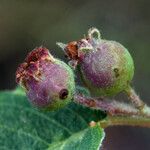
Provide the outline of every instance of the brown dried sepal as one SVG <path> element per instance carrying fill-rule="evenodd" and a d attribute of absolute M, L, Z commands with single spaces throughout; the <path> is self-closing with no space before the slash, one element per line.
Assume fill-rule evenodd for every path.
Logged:
<path fill-rule="evenodd" d="M 68 43 L 65 49 L 65 51 L 69 59 L 74 60 L 78 60 L 78 49 L 77 42 L 75 41 Z"/>
<path fill-rule="evenodd" d="M 28 54 L 26 58 L 25 57 L 25 62 L 21 64 L 20 65 L 17 70 L 16 73 L 16 82 L 18 83 L 27 90 L 28 90 L 28 86 L 27 86 L 28 84 L 27 83 L 31 81 L 37 82 L 39 81 L 41 77 L 40 64 L 41 61 L 49 61 L 54 62 L 55 60 L 51 54 L 50 54 L 48 49 L 44 47 L 39 47 L 37 48 L 36 48 Z"/>
<path fill-rule="evenodd" d="M 80 47 L 86 47 L 87 45 L 85 44 L 88 44 L 83 42 L 85 41 L 89 42 L 89 38 L 86 38 L 85 36 L 85 38 L 78 41 L 75 41 L 69 42 L 65 48 L 65 52 L 67 56 L 70 60 L 74 60 L 78 62 L 78 61 L 82 60 L 82 58 L 84 54 L 81 54 L 84 52 L 80 51 Z"/>

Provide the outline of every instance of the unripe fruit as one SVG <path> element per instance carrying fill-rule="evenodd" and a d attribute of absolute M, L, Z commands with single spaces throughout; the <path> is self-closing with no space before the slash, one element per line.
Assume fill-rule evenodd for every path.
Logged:
<path fill-rule="evenodd" d="M 74 41 L 69 43 L 65 46 L 60 43 L 58 43 L 58 45 L 64 48 L 66 55 L 72 60 L 68 63 L 71 65 L 75 68 L 77 64 L 78 65 L 83 79 L 86 86 L 90 89 L 92 95 L 93 94 L 96 96 L 111 96 L 115 95 L 120 92 L 126 90 L 129 86 L 134 74 L 134 67 L 133 60 L 128 50 L 119 43 L 114 41 L 110 41 L 101 39 L 99 31 L 95 28 L 91 28 L 88 33 L 88 37 L 80 40 L 78 41 Z"/>
<path fill-rule="evenodd" d="M 16 72 L 16 80 L 25 90 L 30 102 L 35 106 L 41 108 L 53 110 L 64 106 L 70 102 L 73 96 L 75 89 L 74 75 L 72 71 L 68 65 L 63 62 L 59 60 L 54 58 L 49 52 L 48 49 L 47 49 L 43 47 L 39 47 L 30 52 L 26 58 L 24 63 L 21 64 L 18 68 Z"/>

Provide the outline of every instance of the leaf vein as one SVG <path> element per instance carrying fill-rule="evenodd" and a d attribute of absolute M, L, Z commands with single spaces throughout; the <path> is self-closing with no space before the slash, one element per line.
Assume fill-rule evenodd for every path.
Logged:
<path fill-rule="evenodd" d="M 22 130 L 17 130 L 13 128 L 8 127 L 5 125 L 0 125 L 0 128 L 2 128 L 9 131 L 23 134 L 30 137 L 35 140 L 40 141 L 46 145 L 48 146 L 50 144 L 48 143 L 41 138 L 42 137 L 32 135 L 31 133 L 26 132 L 21 129 Z"/>
<path fill-rule="evenodd" d="M 61 124 L 57 121 L 52 118 L 51 119 L 44 114 L 43 114 L 40 112 L 33 110 L 35 109 L 30 109 L 26 107 L 23 108 L 23 109 L 27 111 L 31 112 L 41 117 L 42 118 L 43 118 L 55 124 L 66 131 L 69 135 L 72 135 L 74 133 L 71 131 L 63 125 Z M 21 108 L 23 107 L 21 107 L 18 105 L 13 105 L 15 104 L 12 105 L 4 103 L 0 103 L 0 106 L 4 105 L 2 106 L 6 105 L 4 106 L 14 107 Z"/>

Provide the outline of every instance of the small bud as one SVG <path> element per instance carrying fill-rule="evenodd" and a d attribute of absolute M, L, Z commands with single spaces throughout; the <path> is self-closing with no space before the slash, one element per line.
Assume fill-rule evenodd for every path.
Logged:
<path fill-rule="evenodd" d="M 18 68 L 16 72 L 16 82 L 20 84 L 25 90 L 30 102 L 37 107 L 41 108 L 50 109 L 56 109 L 64 106 L 70 102 L 73 96 L 74 90 L 75 90 L 74 75 L 72 71 L 68 65 L 63 62 L 59 60 L 54 58 L 49 52 L 49 50 L 44 47 L 39 47 L 30 52 L 26 58 L 24 63 L 21 64 Z"/>
<path fill-rule="evenodd" d="M 96 126 L 96 122 L 94 121 L 92 121 L 89 123 L 90 127 L 95 127 Z"/>
<path fill-rule="evenodd" d="M 93 94 L 96 96 L 111 96 L 123 91 L 127 89 L 133 77 L 134 71 L 134 67 L 133 60 L 130 54 L 126 48 L 119 43 L 114 41 L 110 41 L 101 39 L 101 35 L 98 29 L 94 28 L 91 28 L 88 32 L 88 36 L 85 38 L 78 41 L 68 43 L 66 47 L 64 49 L 71 62 L 76 61 L 76 67 L 78 64 L 84 81 L 90 90 L 92 95 Z M 72 57 L 75 56 L 77 57 Z"/>

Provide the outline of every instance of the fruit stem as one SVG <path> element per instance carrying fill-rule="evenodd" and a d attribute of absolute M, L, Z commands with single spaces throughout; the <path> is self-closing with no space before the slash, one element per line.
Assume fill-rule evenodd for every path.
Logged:
<path fill-rule="evenodd" d="M 107 118 L 99 122 L 101 127 L 105 128 L 111 126 L 118 126 L 123 125 L 132 126 L 149 127 L 150 129 L 150 106 L 149 108 L 146 104 L 143 108 L 142 114 L 140 110 L 136 108 L 131 105 L 119 102 L 114 100 L 109 101 L 109 100 L 103 98 L 99 99 L 94 99 L 90 97 L 85 97 L 84 95 L 76 93 L 74 96 L 74 102 L 87 107 L 94 109 L 102 110 L 107 112 Z"/>
<path fill-rule="evenodd" d="M 74 102 L 84 106 L 89 107 L 93 109 L 101 110 L 105 111 L 109 114 L 113 116 L 114 115 L 122 115 L 126 114 L 131 115 L 137 115 L 139 114 L 139 110 L 135 108 L 134 107 L 127 104 L 118 102 L 114 100 L 110 100 L 110 101 L 107 99 L 102 98 L 96 99 L 89 97 L 85 97 L 84 95 L 80 94 L 75 94 L 74 97 Z"/>
<path fill-rule="evenodd" d="M 146 118 L 141 116 L 108 116 L 107 118 L 101 121 L 99 121 L 100 126 L 104 128 L 112 126 L 133 126 L 146 127 L 150 128 L 150 118 Z"/>
<path fill-rule="evenodd" d="M 138 108 L 141 112 L 142 113 L 145 111 L 143 110 L 148 108 L 148 107 L 140 98 L 136 93 L 134 89 L 130 86 L 129 86 L 126 91 L 127 95 L 129 99 L 133 104 L 136 108 Z"/>

